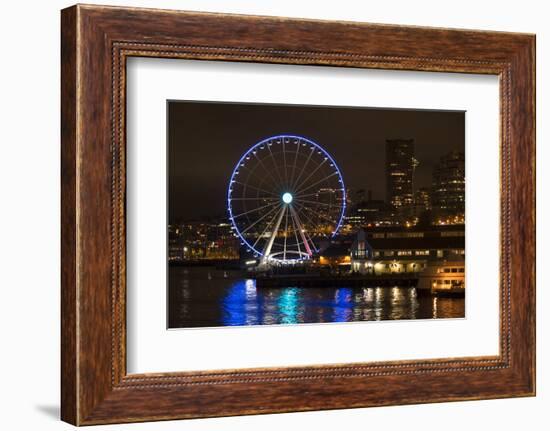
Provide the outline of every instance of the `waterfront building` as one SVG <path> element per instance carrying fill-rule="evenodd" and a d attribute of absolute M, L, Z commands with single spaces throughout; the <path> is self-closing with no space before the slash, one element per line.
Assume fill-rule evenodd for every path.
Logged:
<path fill-rule="evenodd" d="M 464 263 L 465 249 L 465 239 L 463 230 L 454 228 L 454 230 L 437 228 L 425 230 L 407 230 L 399 229 L 375 229 L 371 231 L 359 231 L 355 240 L 350 244 L 351 271 L 367 274 L 370 273 L 378 275 L 397 273 L 420 273 L 431 263 L 443 263 L 451 261 L 458 261 Z M 365 256 L 363 250 L 369 250 L 370 259 Z"/>
<path fill-rule="evenodd" d="M 464 223 L 465 204 L 465 164 L 464 153 L 454 151 L 442 157 L 433 172 L 433 179 L 432 204 L 435 224 L 460 224 Z"/>
<path fill-rule="evenodd" d="M 464 267 L 465 255 L 465 239 L 463 226 L 431 226 L 424 229 L 417 228 L 405 229 L 401 227 L 384 227 L 364 229 L 360 229 L 357 233 L 338 237 L 323 245 L 318 255 L 312 262 L 312 266 L 326 267 L 332 271 L 340 273 L 354 273 L 380 275 L 413 273 L 418 274 L 425 270 L 429 265 L 445 265 L 450 262 L 457 262 Z"/>
<path fill-rule="evenodd" d="M 366 234 L 364 229 L 360 229 L 357 234 L 355 241 L 351 244 L 350 255 L 351 271 L 363 273 L 366 272 L 373 272 L 373 248 L 367 240 Z"/>
<path fill-rule="evenodd" d="M 370 243 L 373 249 L 373 262 L 374 272 L 380 274 L 391 273 L 422 272 L 426 267 L 428 262 L 433 261 L 464 260 L 464 238 L 457 237 L 447 238 L 399 238 L 371 239 Z"/>
<path fill-rule="evenodd" d="M 364 231 L 368 239 L 375 238 L 379 239 L 384 238 L 437 238 L 460 237 L 464 242 L 465 232 L 465 225 L 427 225 L 425 226 L 417 226 L 406 228 L 400 226 L 386 227 L 370 227 Z"/>
<path fill-rule="evenodd" d="M 328 267 L 334 272 L 349 272 L 351 258 L 350 254 L 351 242 L 350 238 L 346 237 L 344 239 L 332 242 L 319 253 L 318 259 L 315 259 L 315 263 L 322 267 Z"/>
<path fill-rule="evenodd" d="M 413 211 L 414 197 L 414 172 L 419 163 L 415 158 L 415 150 L 414 139 L 387 139 L 386 144 L 386 201 L 394 207 L 401 215 L 403 219 L 411 216 Z"/>

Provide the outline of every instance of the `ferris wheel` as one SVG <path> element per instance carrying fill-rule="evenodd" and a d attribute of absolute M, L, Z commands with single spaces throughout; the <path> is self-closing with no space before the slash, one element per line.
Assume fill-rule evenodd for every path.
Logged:
<path fill-rule="evenodd" d="M 228 212 L 234 234 L 240 238 L 242 245 L 262 263 L 293 263 L 311 258 L 318 249 L 320 239 L 333 237 L 341 227 L 346 205 L 346 192 L 341 172 L 330 154 L 315 142 L 300 136 L 286 135 L 276 135 L 263 140 L 255 144 L 240 158 L 231 175 L 227 193 Z"/>

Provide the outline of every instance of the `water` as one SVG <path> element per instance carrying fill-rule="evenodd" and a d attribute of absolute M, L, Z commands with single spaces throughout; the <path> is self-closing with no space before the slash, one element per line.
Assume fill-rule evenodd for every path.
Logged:
<path fill-rule="evenodd" d="M 169 267 L 169 328 L 204 327 L 338 322 L 371 321 L 409 319 L 464 318 L 464 298 L 453 298 L 417 297 L 414 288 L 400 287 L 314 287 L 256 288 L 254 280 L 241 278 L 238 272 L 216 270 L 211 267 Z"/>

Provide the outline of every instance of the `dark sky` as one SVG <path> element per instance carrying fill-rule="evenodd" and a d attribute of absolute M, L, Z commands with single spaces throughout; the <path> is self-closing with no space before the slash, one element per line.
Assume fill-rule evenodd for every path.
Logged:
<path fill-rule="evenodd" d="M 292 134 L 307 137 L 323 147 L 331 154 L 340 168 L 347 188 L 372 190 L 374 199 L 385 199 L 385 140 L 395 138 L 415 138 L 415 152 L 420 164 L 416 170 L 415 187 L 429 187 L 433 168 L 439 157 L 453 150 L 464 151 L 464 112 L 335 107 L 292 105 L 255 104 L 168 101 L 168 173 L 169 221 L 197 219 L 206 216 L 224 216 L 227 184 L 235 165 L 246 150 L 259 141 L 273 135 Z"/>

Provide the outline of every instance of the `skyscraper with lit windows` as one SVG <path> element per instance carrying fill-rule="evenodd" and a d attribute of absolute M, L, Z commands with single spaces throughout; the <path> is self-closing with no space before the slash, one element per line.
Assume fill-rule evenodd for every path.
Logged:
<path fill-rule="evenodd" d="M 415 150 L 414 139 L 388 139 L 386 142 L 386 199 L 402 216 L 406 217 L 412 214 L 414 203 L 414 188 L 413 183 L 415 170 L 419 163 L 415 158 Z"/>
<path fill-rule="evenodd" d="M 449 224 L 464 223 L 465 201 L 465 164 L 464 153 L 456 151 L 452 151 L 441 158 L 433 172 L 433 185 L 432 198 L 433 210 L 437 219 L 440 223 Z"/>

